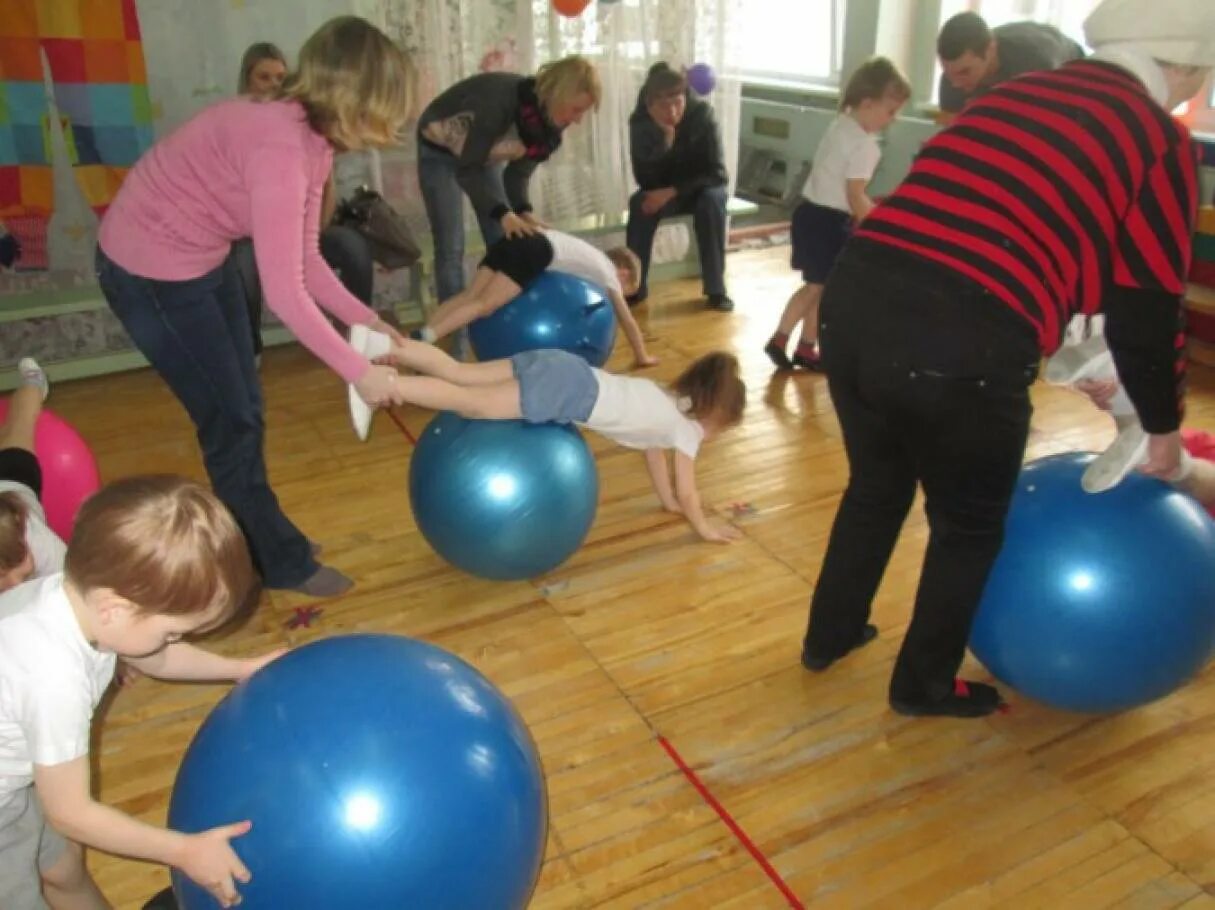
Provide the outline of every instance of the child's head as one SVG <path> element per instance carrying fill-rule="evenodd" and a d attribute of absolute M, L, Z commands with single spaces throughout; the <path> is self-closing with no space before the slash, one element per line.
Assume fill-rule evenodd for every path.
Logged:
<path fill-rule="evenodd" d="M 724 352 L 712 352 L 697 359 L 674 381 L 672 388 L 679 397 L 688 399 L 690 403 L 689 413 L 710 431 L 720 431 L 736 425 L 741 421 L 746 402 L 746 388 L 739 375 L 739 363 L 735 355 Z"/>
<path fill-rule="evenodd" d="M 415 109 L 415 73 L 410 57 L 379 30 L 361 18 L 345 16 L 333 19 L 323 25 L 309 38 L 300 51 L 297 71 L 289 75 L 283 84 L 282 96 L 299 101 L 307 111 L 310 125 L 339 149 L 352 150 L 393 145 Z"/>
<path fill-rule="evenodd" d="M 840 110 L 850 113 L 867 132 L 879 132 L 891 123 L 911 93 L 910 85 L 894 64 L 885 57 L 874 57 L 862 64 L 850 77 L 841 98 Z"/>
<path fill-rule="evenodd" d="M 151 475 L 128 478 L 109 485 L 86 501 L 79 513 L 67 551 L 65 569 L 67 582 L 92 606 L 95 618 L 91 631 L 98 646 L 135 658 L 157 652 L 173 640 L 223 624 L 247 598 L 253 586 L 254 574 L 247 545 L 231 513 L 209 490 L 197 483 L 170 475 Z"/>
<path fill-rule="evenodd" d="M 564 129 L 572 124 L 577 124 L 590 109 L 598 109 L 602 94 L 602 87 L 600 77 L 593 63 L 581 56 L 573 55 L 541 65 L 536 75 L 536 94 L 550 121 L 559 129 Z"/>
<path fill-rule="evenodd" d="M 669 128 L 678 127 L 686 111 L 688 83 L 685 74 L 672 68 L 665 62 L 661 61 L 650 67 L 642 89 L 642 95 L 648 112 L 653 120 L 661 126 Z"/>
<path fill-rule="evenodd" d="M 0 592 L 7 590 L 25 581 L 32 575 L 34 567 L 32 554 L 26 542 L 26 508 L 20 497 L 14 491 L 0 493 Z"/>
<path fill-rule="evenodd" d="M 627 297 L 636 293 L 640 287 L 641 275 L 641 267 L 640 260 L 634 252 L 627 247 L 615 247 L 605 251 L 605 254 L 615 267 L 623 292 Z"/>
<path fill-rule="evenodd" d="M 256 98 L 270 98 L 277 94 L 286 75 L 287 69 L 286 59 L 281 50 L 270 42 L 259 42 L 248 46 L 242 58 L 238 80 L 238 93 L 242 95 L 250 95 Z"/>

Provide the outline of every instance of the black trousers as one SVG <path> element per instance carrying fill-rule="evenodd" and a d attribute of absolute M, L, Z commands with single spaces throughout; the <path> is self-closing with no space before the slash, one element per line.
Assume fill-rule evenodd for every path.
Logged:
<path fill-rule="evenodd" d="M 861 238 L 848 244 L 825 288 L 820 315 L 820 343 L 830 391 L 843 432 L 850 472 L 813 597 L 804 648 L 812 656 L 833 657 L 844 654 L 859 638 L 918 484 L 924 487 L 930 534 L 911 622 L 889 685 L 892 699 L 911 703 L 937 700 L 952 691 L 984 584 L 1002 543 L 1004 522 L 1024 453 L 1031 411 L 1028 389 L 1036 375 L 1040 352 L 1030 325 L 975 283 L 911 254 Z"/>
<path fill-rule="evenodd" d="M 334 271 L 344 286 L 357 298 L 370 305 L 373 291 L 374 265 L 367 241 L 354 229 L 346 226 L 330 225 L 321 231 L 319 241 L 321 255 Z M 235 265 L 244 288 L 253 339 L 254 355 L 260 354 L 263 348 L 261 325 L 264 300 L 251 239 L 246 238 L 232 243 L 229 258 Z"/>

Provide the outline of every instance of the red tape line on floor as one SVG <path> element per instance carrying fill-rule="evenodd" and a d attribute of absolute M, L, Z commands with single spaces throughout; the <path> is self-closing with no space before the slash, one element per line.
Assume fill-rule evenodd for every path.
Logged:
<path fill-rule="evenodd" d="M 798 898 L 765 856 L 736 821 L 707 788 L 670 742 L 661 735 L 657 737 L 659 743 L 691 784 L 758 864 L 769 879 L 788 901 L 790 907 L 796 910 L 805 910 L 804 905 Z"/>
<path fill-rule="evenodd" d="M 387 412 L 391 418 L 410 443 L 416 447 L 417 441 L 403 422 L 392 408 L 387 408 Z"/>

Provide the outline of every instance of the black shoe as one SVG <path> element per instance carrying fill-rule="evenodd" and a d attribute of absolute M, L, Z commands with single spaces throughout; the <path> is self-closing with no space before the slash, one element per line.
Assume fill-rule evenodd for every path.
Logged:
<path fill-rule="evenodd" d="M 707 300 L 707 304 L 708 308 L 724 312 L 729 312 L 734 310 L 734 303 L 728 295 L 724 294 L 709 294 Z"/>
<path fill-rule="evenodd" d="M 773 363 L 778 370 L 790 370 L 794 367 L 785 350 L 773 341 L 770 341 L 764 348 L 765 353 Z"/>
<path fill-rule="evenodd" d="M 939 716 L 963 718 L 973 718 L 984 717 L 1002 709 L 1005 705 L 997 689 L 989 685 L 957 679 L 955 683 L 954 691 L 944 698 L 929 702 L 899 700 L 892 696 L 890 700 L 891 708 L 897 713 L 909 716 Z"/>
<path fill-rule="evenodd" d="M 167 888 L 158 893 L 143 906 L 142 910 L 178 910 L 179 906 L 175 898 L 172 888 Z"/>
<path fill-rule="evenodd" d="M 421 328 L 409 331 L 407 337 L 412 340 L 423 342 L 424 340 Z"/>
<path fill-rule="evenodd" d="M 640 305 L 646 301 L 648 297 L 648 292 L 639 291 L 638 293 L 626 296 L 626 302 L 629 307 L 633 308 Z"/>
<path fill-rule="evenodd" d="M 816 672 L 821 672 L 827 669 L 837 661 L 853 651 L 861 648 L 875 639 L 878 633 L 877 628 L 872 624 L 866 624 L 862 631 L 858 640 L 843 654 L 830 657 L 811 656 L 803 649 L 801 660 L 802 664 L 806 669 Z"/>
<path fill-rule="evenodd" d="M 817 356 L 811 357 L 807 357 L 801 354 L 795 353 L 791 359 L 791 366 L 797 368 L 813 372 L 823 372 L 823 368 L 821 358 Z"/>

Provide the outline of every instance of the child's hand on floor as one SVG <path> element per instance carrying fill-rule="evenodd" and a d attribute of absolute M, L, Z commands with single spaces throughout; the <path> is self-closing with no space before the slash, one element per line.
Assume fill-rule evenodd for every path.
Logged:
<path fill-rule="evenodd" d="M 660 362 L 659 358 L 651 354 L 647 353 L 645 356 L 637 358 L 634 365 L 635 368 L 644 368 L 658 365 Z"/>
<path fill-rule="evenodd" d="M 1117 394 L 1119 387 L 1118 379 L 1111 379 L 1102 380 L 1094 379 L 1084 379 L 1075 383 L 1074 387 L 1079 391 L 1089 397 L 1092 402 L 1099 408 L 1103 410 L 1109 410 L 1113 397 Z"/>
<path fill-rule="evenodd" d="M 727 544 L 731 543 L 742 538 L 741 532 L 732 526 L 728 525 L 716 526 L 710 524 L 699 530 L 700 535 L 704 541 L 716 543 Z"/>
<path fill-rule="evenodd" d="M 279 648 L 260 656 L 249 658 L 242 661 L 242 672 L 236 681 L 243 681 L 260 669 L 274 660 L 284 655 L 290 649 L 284 648 Z"/>

